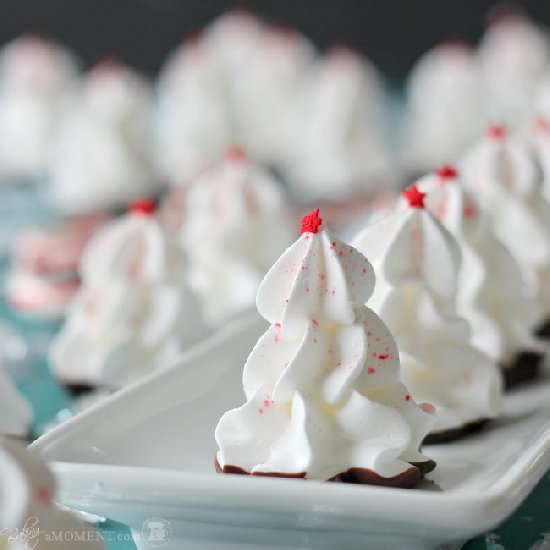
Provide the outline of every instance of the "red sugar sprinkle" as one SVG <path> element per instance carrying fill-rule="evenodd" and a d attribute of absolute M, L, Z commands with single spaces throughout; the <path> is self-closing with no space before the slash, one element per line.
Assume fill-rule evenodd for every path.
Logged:
<path fill-rule="evenodd" d="M 476 209 L 473 204 L 469 203 L 468 203 L 464 205 L 463 212 L 463 217 L 466 219 L 471 219 L 475 218 L 476 214 Z"/>
<path fill-rule="evenodd" d="M 406 401 L 408 401 L 412 398 L 411 397 L 408 393 L 405 397 Z"/>
<path fill-rule="evenodd" d="M 142 199 L 137 199 L 130 204 L 128 210 L 130 214 L 135 215 L 151 216 L 155 210 L 155 205 L 153 201 L 149 199 L 145 198 L 140 198 Z"/>
<path fill-rule="evenodd" d="M 419 405 L 422 411 L 423 411 L 429 414 L 433 414 L 435 411 L 435 407 L 432 405 L 428 403 L 423 403 Z"/>
<path fill-rule="evenodd" d="M 322 224 L 322 220 L 319 216 L 319 209 L 317 208 L 306 214 L 301 218 L 300 235 L 304 233 L 318 233 L 318 227 Z"/>
<path fill-rule="evenodd" d="M 463 37 L 459 36 L 451 36 L 444 41 L 441 45 L 445 47 L 453 48 L 454 49 L 469 50 L 472 48 L 470 43 Z"/>
<path fill-rule="evenodd" d="M 443 165 L 437 170 L 436 171 L 436 175 L 441 179 L 439 180 L 445 181 L 450 179 L 454 179 L 457 177 L 457 173 L 456 168 L 450 165 Z"/>
<path fill-rule="evenodd" d="M 34 492 L 35 497 L 38 502 L 42 504 L 49 504 L 51 500 L 51 496 L 47 488 L 41 487 L 37 487 Z"/>
<path fill-rule="evenodd" d="M 535 125 L 538 130 L 544 133 L 550 133 L 550 119 L 544 116 L 541 115 L 535 118 Z"/>
<path fill-rule="evenodd" d="M 367 369 L 367 373 L 368 375 L 373 374 L 376 372 L 376 369 L 370 367 Z"/>
<path fill-rule="evenodd" d="M 415 183 L 408 188 L 401 192 L 402 196 L 408 201 L 409 207 L 423 209 L 424 207 L 424 199 L 426 194 L 419 191 Z"/>
<path fill-rule="evenodd" d="M 266 408 L 270 406 L 270 401 L 267 399 L 264 400 L 264 405 Z"/>
<path fill-rule="evenodd" d="M 97 62 L 92 68 L 93 73 L 98 74 L 107 74 L 117 72 L 121 70 L 122 66 L 120 62 L 116 58 L 112 57 L 106 57 Z"/>
<path fill-rule="evenodd" d="M 263 415 L 264 412 L 262 408 L 261 407 L 258 411 L 260 415 Z"/>
<path fill-rule="evenodd" d="M 275 327 L 277 328 L 281 328 L 281 323 L 275 323 Z"/>
<path fill-rule="evenodd" d="M 237 145 L 233 145 L 226 150 L 225 155 L 225 161 L 233 163 L 241 163 L 247 160 L 247 155 L 245 151 L 242 147 Z"/>
<path fill-rule="evenodd" d="M 487 131 L 487 134 L 489 138 L 495 141 L 499 141 L 503 140 L 506 136 L 506 130 L 504 126 L 500 125 L 490 125 Z"/>
<path fill-rule="evenodd" d="M 184 46 L 197 46 L 201 40 L 201 39 L 203 35 L 202 31 L 200 29 L 198 30 L 193 31 L 186 35 L 183 42 Z"/>
<path fill-rule="evenodd" d="M 389 355 L 390 354 L 379 354 L 378 357 L 380 360 L 384 360 L 388 359 Z"/>
<path fill-rule="evenodd" d="M 294 31 L 289 27 L 285 25 L 277 23 L 278 24 L 272 24 L 267 27 L 267 31 L 272 37 L 283 40 L 290 40 L 294 39 L 295 35 Z"/>

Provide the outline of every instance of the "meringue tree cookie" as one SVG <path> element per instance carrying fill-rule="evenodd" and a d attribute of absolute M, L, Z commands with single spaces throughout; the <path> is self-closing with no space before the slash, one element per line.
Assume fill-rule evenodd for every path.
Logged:
<path fill-rule="evenodd" d="M 535 97 L 538 85 L 549 68 L 550 56 L 550 44 L 545 30 L 518 13 L 505 13 L 490 24 L 478 48 L 478 55 L 481 68 L 481 82 L 485 91 L 487 109 L 490 119 L 503 121 L 512 126 L 516 127 L 522 124 L 529 114 Z"/>
<path fill-rule="evenodd" d="M 228 150 L 222 163 L 203 172 L 191 185 L 186 197 L 180 232 L 181 242 L 190 260 L 191 284 L 203 301 L 208 322 L 217 324 L 253 305 L 259 284 L 270 265 L 292 241 L 293 228 L 286 211 L 287 207 L 280 184 L 267 173 L 253 163 L 241 148 L 235 147 Z"/>
<path fill-rule="evenodd" d="M 528 141 L 515 136 L 509 137 L 504 126 L 491 126 L 485 137 L 473 145 L 462 159 L 460 165 L 464 183 L 466 187 L 476 193 L 488 216 L 495 233 L 510 250 L 524 270 L 528 284 L 534 287 L 541 305 L 544 319 L 550 319 L 550 205 L 544 198 L 542 184 L 542 174 Z"/>
<path fill-rule="evenodd" d="M 52 137 L 56 131 L 59 121 L 76 90 L 78 74 L 78 65 L 73 55 L 60 45 L 36 35 L 21 36 L 7 44 L 0 52 L 0 133 L 3 137 L 0 141 L 0 178 L 9 181 L 17 181 L 33 179 L 44 175 L 51 148 Z"/>
<path fill-rule="evenodd" d="M 262 20 L 247 9 L 237 8 L 226 12 L 213 21 L 205 30 L 205 44 L 217 70 L 231 78 L 236 74 L 241 74 L 253 57 L 264 32 L 264 26 Z"/>
<path fill-rule="evenodd" d="M 289 181 L 296 185 L 298 191 L 309 197 L 343 197 L 374 186 L 380 187 L 392 177 L 381 115 L 384 108 L 384 93 L 382 80 L 375 68 L 359 54 L 347 48 L 341 47 L 334 49 L 313 65 L 306 77 L 302 92 L 296 100 L 296 109 L 292 140 L 285 168 Z"/>
<path fill-rule="evenodd" d="M 0 548 L 7 550 L 23 550 L 32 548 L 38 550 L 77 550 L 81 549 L 92 550 L 101 550 L 103 546 L 100 536 L 93 527 L 83 524 L 69 513 L 60 511 L 53 502 L 56 490 L 53 476 L 46 465 L 34 452 L 8 440 L 0 438 Z"/>
<path fill-rule="evenodd" d="M 0 366 L 0 435 L 9 436 L 24 440 L 28 439 L 31 431 L 32 413 L 31 407 L 27 402 L 17 391 L 4 369 Z"/>
<path fill-rule="evenodd" d="M 432 416 L 417 405 L 400 380 L 398 351 L 390 332 L 374 312 L 363 305 L 373 292 L 375 277 L 372 267 L 364 256 L 336 239 L 326 230 L 316 210 L 302 218 L 301 236 L 273 265 L 259 287 L 257 298 L 258 311 L 271 325 L 257 343 L 244 366 L 242 381 L 247 403 L 222 415 L 215 432 L 218 449 L 216 465 L 219 472 L 412 487 L 436 464 L 418 451 L 420 444 L 432 425 Z"/>
<path fill-rule="evenodd" d="M 81 264 L 82 287 L 71 307 L 67 320 L 50 351 L 50 365 L 59 379 L 77 393 L 94 387 L 118 388 L 167 363 L 203 336 L 204 330 L 199 304 L 186 284 L 186 265 L 180 248 L 162 228 L 153 214 L 153 204 L 148 201 L 136 201 L 128 214 L 109 224 L 94 237 L 85 251 Z"/>
<path fill-rule="evenodd" d="M 97 229 L 109 219 L 105 215 L 92 215 L 75 218 L 69 218 L 58 224 L 42 227 L 33 227 L 20 233 L 12 244 L 10 266 L 6 279 L 6 300 L 10 307 L 19 314 L 31 319 L 50 320 L 62 320 L 68 306 L 79 289 L 80 281 L 78 271 L 79 261 L 84 248 Z"/>
<path fill-rule="evenodd" d="M 449 42 L 436 46 L 423 55 L 413 68 L 407 82 L 407 107 L 403 132 L 402 154 L 403 162 L 409 171 L 420 172 L 441 164 L 454 161 L 483 129 L 484 106 L 481 100 L 480 72 L 475 53 L 467 43 Z"/>
<path fill-rule="evenodd" d="M 460 270 L 460 250 L 456 240 L 424 206 L 424 194 L 414 185 L 407 191 L 392 213 L 365 228 L 355 239 L 355 246 L 371 259 L 379 280 L 370 303 L 394 336 L 400 353 L 403 381 L 416 401 L 427 401 L 435 406 L 435 425 L 426 441 L 441 441 L 454 438 L 472 429 L 480 427 L 488 420 L 498 415 L 502 390 L 502 382 L 499 370 L 489 358 L 470 343 L 470 325 L 456 313 L 456 295 Z"/>
<path fill-rule="evenodd" d="M 306 38 L 290 28 L 265 25 L 258 37 L 256 46 L 248 52 L 252 54 L 247 62 L 245 71 L 233 72 L 228 80 L 232 101 L 232 111 L 236 134 L 239 140 L 252 156 L 268 164 L 281 166 L 288 156 L 288 148 L 293 144 L 296 137 L 294 133 L 295 100 L 304 85 L 304 76 L 309 70 L 314 58 L 315 51 L 313 46 Z"/>
<path fill-rule="evenodd" d="M 227 91 L 211 53 L 207 50 L 202 34 L 190 36 L 175 52 L 170 55 L 160 74 L 157 86 L 158 100 L 155 111 L 155 155 L 158 169 L 164 179 L 171 184 L 186 184 L 208 164 L 219 161 L 227 148 L 235 139 L 235 132 L 229 109 Z"/>
<path fill-rule="evenodd" d="M 537 161 L 542 169 L 543 177 L 543 186 L 542 191 L 547 202 L 550 201 L 550 98 L 550 79 L 549 77 L 544 94 L 547 99 L 547 105 L 543 107 L 541 106 L 534 118 L 529 121 L 524 130 L 525 135 L 532 145 Z"/>
<path fill-rule="evenodd" d="M 528 293 L 520 266 L 509 251 L 493 233 L 489 221 L 472 194 L 465 190 L 455 168 L 447 165 L 420 180 L 417 187 L 426 194 L 425 205 L 456 238 L 460 247 L 462 259 L 457 285 L 457 312 L 471 324 L 472 331 L 471 342 L 501 366 L 507 386 L 535 377 L 540 368 L 543 357 L 541 344 L 533 337 L 533 330 L 540 317 L 540 311 L 534 296 Z"/>
<path fill-rule="evenodd" d="M 54 206 L 67 215 L 81 214 L 119 207 L 138 197 L 156 194 L 159 190 L 152 168 L 148 128 L 152 105 L 152 95 L 149 85 L 137 72 L 114 61 L 107 60 L 95 66 L 85 78 L 79 95 L 70 112 L 64 120 L 54 145 L 49 172 L 49 197 Z"/>

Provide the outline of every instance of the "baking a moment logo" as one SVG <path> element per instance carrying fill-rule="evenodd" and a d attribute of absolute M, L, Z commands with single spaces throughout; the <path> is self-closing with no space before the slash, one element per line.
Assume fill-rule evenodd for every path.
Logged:
<path fill-rule="evenodd" d="M 149 518 L 143 522 L 141 534 L 141 542 L 148 548 L 152 549 L 161 548 L 169 542 L 172 536 L 172 530 L 169 522 L 163 518 Z"/>
<path fill-rule="evenodd" d="M 20 548 L 23 550 L 33 550 L 38 547 L 40 531 L 38 525 L 38 517 L 29 517 L 22 528 L 6 528 L 0 530 L 0 550 L 2 550 L 13 547 Z"/>

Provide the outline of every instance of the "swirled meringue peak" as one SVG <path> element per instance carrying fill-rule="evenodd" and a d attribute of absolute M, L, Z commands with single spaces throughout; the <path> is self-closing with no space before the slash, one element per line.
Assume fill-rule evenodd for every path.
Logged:
<path fill-rule="evenodd" d="M 327 196 L 342 197 L 391 182 L 392 173 L 381 117 L 384 107 L 384 87 L 382 79 L 375 67 L 365 58 L 358 53 L 346 47 L 338 47 L 333 49 L 323 58 L 314 63 L 304 79 L 302 93 L 297 95 L 291 149 L 286 160 L 289 180 L 296 184 L 298 190 L 309 197 Z"/>
<path fill-rule="evenodd" d="M 2 366 L 0 366 L 0 435 L 6 435 L 24 438 L 28 436 L 31 428 L 32 414 L 30 405 L 27 402 L 18 392 Z"/>
<path fill-rule="evenodd" d="M 398 351 L 392 336 L 378 316 L 364 305 L 373 291 L 375 279 L 372 267 L 366 258 L 355 249 L 335 239 L 323 225 L 317 210 L 303 217 L 301 237 L 283 253 L 266 275 L 259 288 L 257 298 L 258 311 L 271 325 L 253 349 L 244 367 L 243 380 L 246 404 L 224 413 L 214 433 L 219 449 L 216 458 L 217 468 L 221 472 L 407 486 L 413 486 L 435 464 L 417 450 L 433 421 L 432 416 L 416 404 L 400 380 Z"/>
<path fill-rule="evenodd" d="M 137 201 L 128 214 L 106 226 L 92 239 L 83 256 L 81 264 L 82 287 L 72 305 L 64 327 L 51 348 L 50 361 L 54 371 L 60 379 L 70 385 L 84 383 L 112 388 L 120 387 L 155 368 L 163 366 L 176 355 L 198 340 L 203 334 L 202 316 L 197 300 L 185 283 L 186 269 L 180 248 L 163 229 L 152 212 L 152 205 L 146 201 Z"/>
<path fill-rule="evenodd" d="M 203 172 L 191 185 L 187 193 L 180 234 L 182 243 L 190 259 L 192 284 L 203 300 L 208 318 L 214 325 L 253 305 L 257 290 L 264 273 L 278 256 L 292 241 L 293 227 L 287 215 L 284 197 L 280 184 L 265 171 L 251 161 L 245 151 L 239 147 L 228 148 L 223 162 Z"/>
<path fill-rule="evenodd" d="M 202 34 L 193 34 L 175 51 L 169 57 L 162 69 L 158 83 L 158 100 L 155 116 L 156 158 L 160 173 L 171 184 L 186 184 L 209 163 L 216 162 L 222 157 L 225 150 L 235 139 L 232 120 L 228 110 L 228 100 L 222 77 L 215 64 Z"/>
<path fill-rule="evenodd" d="M 408 189 L 392 213 L 366 227 L 354 240 L 355 247 L 370 258 L 378 275 L 378 280 L 371 303 L 394 336 L 400 353 L 403 381 L 417 401 L 426 401 L 434 405 L 436 422 L 431 434 L 439 435 L 456 430 L 460 431 L 469 425 L 496 416 L 499 410 L 502 383 L 499 371 L 493 362 L 470 343 L 470 325 L 456 313 L 456 296 L 460 270 L 461 255 L 457 241 L 424 206 L 426 195 L 414 185 Z"/>
<path fill-rule="evenodd" d="M 534 296 L 528 292 L 520 266 L 506 247 L 493 233 L 487 217 L 474 196 L 464 188 L 457 170 L 451 166 L 443 166 L 435 172 L 421 179 L 418 183 L 419 189 L 426 193 L 426 206 L 452 234 L 456 238 L 461 250 L 462 260 L 457 283 L 457 312 L 471 324 L 472 330 L 471 342 L 504 368 L 512 367 L 515 356 L 520 352 L 529 351 L 540 352 L 540 346 L 533 337 L 533 330 L 540 319 L 540 312 Z"/>
<path fill-rule="evenodd" d="M 63 213 L 77 214 L 119 207 L 139 196 L 156 194 L 159 186 L 153 174 L 147 128 L 152 102 L 152 95 L 149 85 L 141 75 L 116 61 L 106 60 L 93 67 L 84 80 L 80 95 L 61 126 L 54 145 L 49 174 L 49 190 L 51 202 Z"/>
<path fill-rule="evenodd" d="M 481 91 L 479 69 L 474 50 L 467 44 L 459 42 L 442 43 L 430 50 L 416 63 L 412 70 L 407 83 L 407 106 L 403 136 L 403 161 L 408 169 L 417 170 L 429 169 L 436 165 L 453 160 L 462 153 L 483 128 L 484 113 L 480 95 Z"/>
<path fill-rule="evenodd" d="M 542 172 L 534 157 L 533 151 L 528 142 L 518 136 L 509 136 L 504 126 L 491 126 L 485 137 L 474 144 L 462 159 L 460 164 L 465 186 L 477 194 L 488 216 L 495 233 L 514 255 L 524 271 L 529 284 L 538 289 L 539 299 L 546 316 L 550 315 L 550 205 L 544 197 L 542 183 Z"/>
<path fill-rule="evenodd" d="M 57 130 L 59 122 L 76 90 L 78 79 L 78 68 L 76 60 L 64 47 L 39 36 L 27 35 L 18 38 L 7 44 L 0 52 L 0 132 L 2 136 L 0 143 L 0 176 L 8 179 L 17 180 L 40 177 L 44 175 L 51 150 L 52 137 Z"/>
<path fill-rule="evenodd" d="M 490 24 L 479 46 L 478 56 L 481 68 L 482 84 L 485 90 L 488 115 L 494 120 L 502 120 L 513 126 L 520 125 L 529 114 L 538 84 L 550 67 L 550 44 L 545 29 L 537 25 L 521 14 L 508 12 L 497 18 Z"/>

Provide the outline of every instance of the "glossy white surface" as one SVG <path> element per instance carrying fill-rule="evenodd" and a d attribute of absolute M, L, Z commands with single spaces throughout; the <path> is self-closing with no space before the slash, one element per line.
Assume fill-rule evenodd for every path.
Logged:
<path fill-rule="evenodd" d="M 108 399 L 38 440 L 34 445 L 53 464 L 61 485 L 61 499 L 64 504 L 105 515 L 139 530 L 147 518 L 162 517 L 171 524 L 173 540 L 202 541 L 213 545 L 222 540 L 240 547 L 345 548 L 365 547 L 372 548 L 434 548 L 449 541 L 464 540 L 496 525 L 509 515 L 521 502 L 550 465 L 550 379 L 517 391 L 505 397 L 503 416 L 480 434 L 449 445 L 431 446 L 425 451 L 438 462 L 438 468 L 429 476 L 434 482 L 414 491 L 296 480 L 253 478 L 214 474 L 212 461 L 216 448 L 212 432 L 221 413 L 242 401 L 241 370 L 249 350 L 266 326 L 255 314 L 233 324 L 183 357 L 175 368 L 155 374 Z"/>

